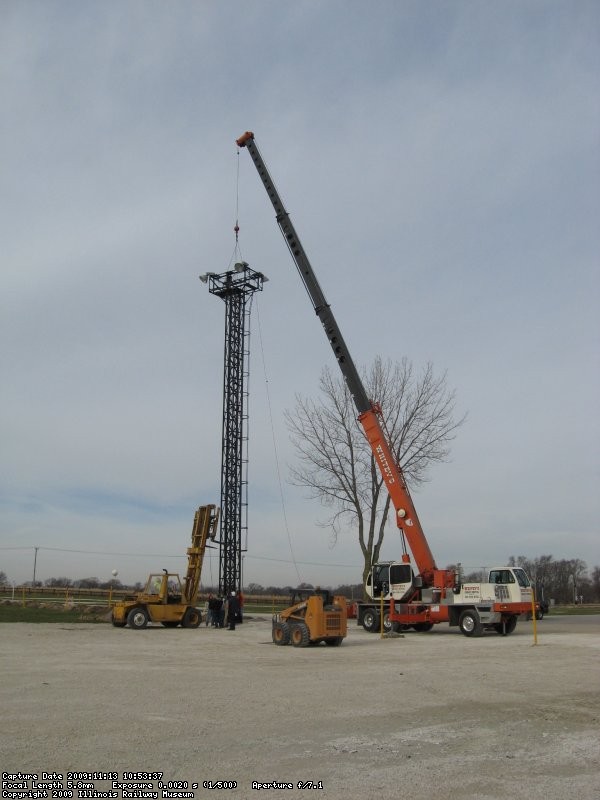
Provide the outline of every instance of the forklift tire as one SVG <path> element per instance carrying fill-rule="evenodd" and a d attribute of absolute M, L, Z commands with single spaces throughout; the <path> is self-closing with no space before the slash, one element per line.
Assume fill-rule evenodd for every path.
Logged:
<path fill-rule="evenodd" d="M 341 645 L 344 637 L 340 636 L 336 637 L 335 637 L 324 639 L 325 643 L 327 646 L 336 647 Z"/>
<path fill-rule="evenodd" d="M 272 626 L 272 639 L 275 644 L 281 646 L 289 644 L 290 640 L 290 628 L 288 623 L 284 621 L 275 621 Z"/>
<path fill-rule="evenodd" d="M 126 626 L 127 622 L 125 621 L 118 621 L 114 619 L 114 616 L 111 620 L 113 626 L 115 627 L 122 628 Z"/>
<path fill-rule="evenodd" d="M 295 647 L 307 647 L 310 643 L 310 637 L 309 630 L 306 624 L 302 622 L 292 624 L 290 631 L 290 636 L 291 644 Z"/>
<path fill-rule="evenodd" d="M 380 616 L 379 612 L 372 608 L 367 608 L 364 612 L 362 620 L 362 626 L 367 632 L 376 633 L 380 631 Z"/>
<path fill-rule="evenodd" d="M 129 612 L 127 616 L 127 623 L 130 628 L 139 630 L 145 628 L 147 625 L 149 620 L 147 611 L 142 607 L 134 607 Z"/>
<path fill-rule="evenodd" d="M 483 628 L 479 619 L 479 617 L 476 611 L 470 609 L 466 609 L 461 614 L 459 620 L 459 628 L 464 635 L 468 637 L 476 637 L 481 636 L 483 632 Z"/>
<path fill-rule="evenodd" d="M 200 611 L 194 607 L 190 607 L 186 609 L 180 624 L 185 628 L 198 628 L 202 620 L 202 616 Z"/>

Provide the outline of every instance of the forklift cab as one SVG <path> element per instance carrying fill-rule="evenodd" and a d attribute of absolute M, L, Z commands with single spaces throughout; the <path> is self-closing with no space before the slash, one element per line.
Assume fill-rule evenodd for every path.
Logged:
<path fill-rule="evenodd" d="M 161 574 L 151 574 L 148 579 L 146 586 L 144 590 L 144 594 L 150 597 L 152 602 L 171 603 L 180 603 L 182 596 L 182 589 L 179 575 L 175 574 L 170 574 L 165 571 Z"/>

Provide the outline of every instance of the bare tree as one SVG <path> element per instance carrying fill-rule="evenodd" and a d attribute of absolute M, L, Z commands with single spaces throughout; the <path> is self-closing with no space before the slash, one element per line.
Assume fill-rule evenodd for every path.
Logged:
<path fill-rule="evenodd" d="M 595 566 L 592 571 L 591 581 L 592 597 L 593 602 L 600 602 L 600 566 Z"/>
<path fill-rule="evenodd" d="M 533 582 L 537 598 L 547 600 L 548 592 L 553 589 L 553 577 L 555 573 L 555 563 L 552 555 L 543 555 L 530 560 L 524 556 L 515 557 L 511 556 L 508 562 L 509 566 L 518 566 L 523 568 Z"/>
<path fill-rule="evenodd" d="M 48 587 L 59 588 L 66 588 L 71 586 L 73 582 L 72 580 L 66 577 L 60 577 L 56 578 L 52 577 L 45 580 L 44 585 Z"/>
<path fill-rule="evenodd" d="M 286 420 L 300 463 L 290 469 L 294 483 L 308 488 L 311 495 L 334 510 L 324 525 L 331 526 L 334 542 L 345 523 L 356 527 L 364 561 L 363 582 L 372 564 L 378 560 L 390 506 L 390 499 L 357 415 L 352 399 L 342 378 L 334 377 L 329 368 L 324 368 L 320 380 L 321 399 L 315 400 L 297 395 L 294 412 L 286 412 Z M 427 480 L 428 468 L 434 463 L 447 460 L 450 444 L 466 417 L 455 421 L 455 392 L 447 388 L 446 375 L 436 376 L 430 362 L 418 376 L 407 358 L 399 362 L 384 361 L 378 357 L 363 377 L 368 396 L 381 405 L 389 443 L 410 487 L 418 486 Z"/>
<path fill-rule="evenodd" d="M 580 559 L 562 559 L 554 562 L 552 555 L 546 555 L 533 559 L 529 559 L 524 556 L 511 556 L 508 561 L 508 566 L 521 566 L 535 583 L 538 596 L 547 600 L 552 599 L 561 604 L 567 604 L 574 603 L 585 592 L 591 595 L 593 591 L 593 583 L 588 576 L 586 562 Z"/>

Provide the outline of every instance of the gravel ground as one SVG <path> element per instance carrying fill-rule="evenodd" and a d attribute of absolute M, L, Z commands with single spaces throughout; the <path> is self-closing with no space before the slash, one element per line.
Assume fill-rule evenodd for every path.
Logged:
<path fill-rule="evenodd" d="M 152 788 L 134 787 L 134 791 L 162 793 L 168 782 L 188 782 L 170 790 L 189 792 L 196 798 L 298 798 L 431 800 L 433 796 L 477 799 L 596 800 L 600 797 L 600 617 L 549 618 L 538 623 L 538 645 L 533 644 L 532 623 L 520 623 L 512 637 L 489 634 L 473 640 L 441 626 L 427 634 L 408 633 L 402 637 L 384 640 L 351 624 L 342 647 L 291 648 L 271 644 L 269 617 L 248 619 L 233 632 L 203 627 L 196 630 L 153 628 L 137 631 L 100 624 L 0 624 L 2 734 L 0 760 L 2 773 L 36 773 L 59 773 L 53 794 L 72 791 L 74 799 L 112 790 L 111 780 L 75 778 L 68 787 L 68 773 L 112 772 L 120 783 L 126 771 L 164 774 L 125 782 L 152 782 Z M 11 799 L 9 783 L 25 781 L 25 791 L 33 791 L 35 780 L 4 777 L 4 798 Z M 235 781 L 236 788 L 205 788 L 205 781 Z M 258 788 L 252 784 L 293 783 L 293 788 Z M 311 782 L 318 788 L 298 788 L 298 782 Z"/>

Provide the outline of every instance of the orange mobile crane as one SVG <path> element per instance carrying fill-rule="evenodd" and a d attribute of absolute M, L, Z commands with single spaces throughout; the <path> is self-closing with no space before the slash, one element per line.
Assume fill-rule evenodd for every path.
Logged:
<path fill-rule="evenodd" d="M 276 219 L 318 317 L 323 327 L 358 412 L 358 416 L 394 506 L 396 523 L 409 547 L 417 570 L 415 575 L 408 553 L 404 553 L 401 561 L 373 565 L 365 590 L 371 600 L 358 604 L 358 622 L 368 630 L 377 630 L 381 621 L 379 617 L 382 605 L 386 628 L 412 627 L 424 631 L 441 622 L 457 625 L 466 636 L 480 635 L 486 627 L 506 635 L 514 630 L 518 616 L 531 610 L 532 590 L 528 576 L 522 569 L 505 567 L 492 569 L 486 583 L 462 584 L 460 572 L 438 568 L 421 525 L 400 466 L 397 462 L 382 425 L 382 408 L 369 399 L 331 308 L 324 295 L 308 258 L 255 142 L 254 133 L 247 131 L 237 141 L 237 146 L 248 150 L 276 213 Z"/>

